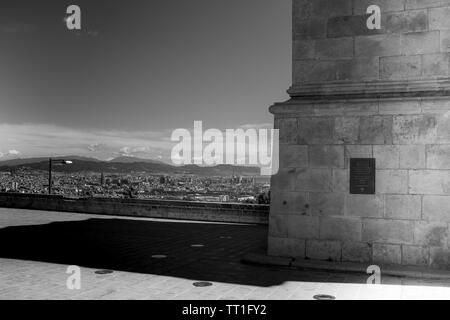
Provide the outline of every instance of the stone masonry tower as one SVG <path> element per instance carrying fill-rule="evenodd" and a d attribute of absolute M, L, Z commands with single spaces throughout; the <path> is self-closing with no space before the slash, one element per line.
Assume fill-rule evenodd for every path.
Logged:
<path fill-rule="evenodd" d="M 293 0 L 293 85 L 288 91 L 292 99 L 269 108 L 275 117 L 275 128 L 280 129 L 280 171 L 272 180 L 272 198 L 269 237 L 269 255 L 322 260 L 407 265 L 450 269 L 449 233 L 450 213 L 450 0 Z M 376 4 L 381 10 L 381 29 L 369 29 L 367 8 Z"/>

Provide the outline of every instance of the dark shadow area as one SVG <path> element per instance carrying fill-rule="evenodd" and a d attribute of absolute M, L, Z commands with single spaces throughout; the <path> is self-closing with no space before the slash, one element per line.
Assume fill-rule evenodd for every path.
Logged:
<path fill-rule="evenodd" d="M 243 255 L 250 252 L 265 252 L 267 240 L 267 226 L 213 224 L 117 219 L 90 219 L 83 221 L 58 222 L 42 225 L 8 227 L 0 230 L 0 257 L 6 258 L 46 262 L 102 269 L 107 269 L 170 276 L 190 279 L 263 286 L 277 285 L 287 280 L 301 280 L 301 272 L 249 265 L 239 262 Z M 163 259 L 151 258 L 155 255 L 166 255 Z M 302 280 L 313 281 L 310 277 Z"/>

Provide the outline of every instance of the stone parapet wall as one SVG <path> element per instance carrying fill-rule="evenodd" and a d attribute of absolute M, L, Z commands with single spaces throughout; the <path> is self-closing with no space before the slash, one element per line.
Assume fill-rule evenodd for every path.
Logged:
<path fill-rule="evenodd" d="M 156 218 L 188 220 L 219 222 L 260 224 L 268 224 L 269 206 L 265 205 L 261 205 L 222 203 L 189 202 L 183 201 L 144 200 L 130 199 L 94 198 L 79 198 L 73 199 L 55 195 L 16 194 L 14 193 L 0 193 L 0 207 L 55 211 L 76 212 L 80 213 L 137 217 Z"/>

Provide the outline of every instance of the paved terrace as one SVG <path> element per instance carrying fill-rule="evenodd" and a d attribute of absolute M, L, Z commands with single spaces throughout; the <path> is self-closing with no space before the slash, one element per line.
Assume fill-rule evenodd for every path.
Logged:
<path fill-rule="evenodd" d="M 293 270 L 280 267 L 267 267 L 242 264 L 239 259 L 248 252 L 265 252 L 267 227 L 263 226 L 192 222 L 98 216 L 81 214 L 0 208 L 0 299 L 312 299 L 315 294 L 331 294 L 340 299 L 450 299 L 450 280 L 422 280 L 384 276 L 382 286 L 366 285 L 367 275 Z M 69 265 L 79 265 L 82 271 L 81 290 L 69 290 L 66 286 L 67 277 L 66 270 Z M 209 281 L 214 285 L 207 287 L 196 287 L 192 284 L 197 281 Z M 115 270 L 112 274 L 95 274 L 98 269 Z M 164 255 L 168 258 L 158 259 L 154 255 Z"/>

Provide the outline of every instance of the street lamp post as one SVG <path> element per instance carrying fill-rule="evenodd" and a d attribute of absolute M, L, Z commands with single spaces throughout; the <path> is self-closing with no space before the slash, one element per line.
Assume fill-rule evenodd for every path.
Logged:
<path fill-rule="evenodd" d="M 71 161 L 59 159 L 55 159 L 49 158 L 48 180 L 48 194 L 51 195 L 52 193 L 52 165 L 54 164 L 58 164 L 63 165 L 72 164 L 73 162 Z"/>

